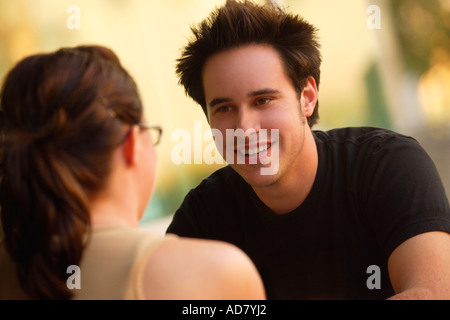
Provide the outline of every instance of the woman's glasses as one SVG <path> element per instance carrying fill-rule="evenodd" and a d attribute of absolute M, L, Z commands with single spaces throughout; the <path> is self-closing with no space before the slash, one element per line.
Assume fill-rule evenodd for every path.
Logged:
<path fill-rule="evenodd" d="M 145 124 L 139 123 L 140 124 L 136 124 L 139 126 L 140 130 L 149 130 L 153 144 L 155 146 L 159 144 L 161 138 L 162 132 L 162 128 L 159 126 L 150 126 Z"/>
<path fill-rule="evenodd" d="M 139 124 L 135 124 L 139 127 L 140 130 L 149 130 L 150 135 L 154 146 L 158 145 L 160 141 L 162 133 L 162 128 L 159 126 L 151 126 L 141 123 L 137 123 Z M 119 145 L 123 143 L 127 138 L 131 132 L 132 128 L 132 126 L 126 133 L 123 137 L 118 144 Z"/>

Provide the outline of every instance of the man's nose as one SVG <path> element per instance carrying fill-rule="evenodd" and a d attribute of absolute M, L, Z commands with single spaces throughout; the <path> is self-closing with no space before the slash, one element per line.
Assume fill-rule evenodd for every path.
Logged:
<path fill-rule="evenodd" d="M 241 129 L 245 132 L 259 132 L 260 128 L 260 121 L 258 112 L 246 106 L 242 106 L 239 110 L 238 113 L 235 126 L 236 126 L 235 129 Z"/>

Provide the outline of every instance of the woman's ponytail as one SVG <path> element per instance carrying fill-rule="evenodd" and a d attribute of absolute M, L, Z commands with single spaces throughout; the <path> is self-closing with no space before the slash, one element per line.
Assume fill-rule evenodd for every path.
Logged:
<path fill-rule="evenodd" d="M 1 93 L 0 124 L 0 212 L 5 246 L 11 258 L 15 262 L 20 283 L 30 297 L 41 299 L 71 299 L 73 292 L 66 286 L 68 266 L 80 264 L 90 225 L 89 193 L 99 190 L 103 185 L 110 171 L 110 160 L 123 132 L 123 122 L 137 123 L 142 115 L 142 108 L 134 81 L 120 65 L 117 58 L 109 49 L 96 47 L 81 47 L 70 49 L 62 49 L 54 53 L 34 56 L 24 59 L 8 74 Z M 106 96 L 110 106 L 101 103 Z M 110 107 L 117 117 L 111 117 Z"/>

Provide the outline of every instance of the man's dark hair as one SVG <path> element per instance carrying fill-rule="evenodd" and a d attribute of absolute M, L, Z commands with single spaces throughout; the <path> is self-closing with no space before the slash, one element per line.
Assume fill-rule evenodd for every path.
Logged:
<path fill-rule="evenodd" d="M 258 5 L 250 1 L 239 2 L 234 0 L 227 0 L 226 4 L 213 11 L 210 16 L 195 26 L 191 27 L 193 38 L 185 47 L 181 56 L 177 61 L 176 72 L 179 78 L 179 84 L 184 86 L 186 94 L 202 106 L 204 112 L 207 113 L 202 78 L 202 72 L 205 62 L 212 55 L 230 49 L 249 44 L 259 44 L 270 45 L 280 54 L 287 74 L 291 79 L 299 97 L 306 83 L 307 77 L 312 76 L 315 80 L 318 89 L 320 78 L 320 70 L 321 58 L 316 33 L 317 29 L 299 16 L 288 13 L 283 9 L 272 4 Z M 308 119 L 308 123 L 311 127 L 318 121 L 318 101 L 314 111 Z"/>

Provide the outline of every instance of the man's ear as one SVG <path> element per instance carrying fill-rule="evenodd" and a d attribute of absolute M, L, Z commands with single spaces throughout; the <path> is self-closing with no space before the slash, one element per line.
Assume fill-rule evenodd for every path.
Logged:
<path fill-rule="evenodd" d="M 124 142 L 122 147 L 123 151 L 124 158 L 126 162 L 127 166 L 133 166 L 137 163 L 138 141 L 139 127 L 135 125 L 133 125 L 130 132 Z"/>
<path fill-rule="evenodd" d="M 303 112 L 306 117 L 310 117 L 313 113 L 318 99 L 318 93 L 316 84 L 315 79 L 311 76 L 307 78 L 307 79 L 305 87 L 303 89 L 301 96 L 301 105 L 303 109 Z"/>

